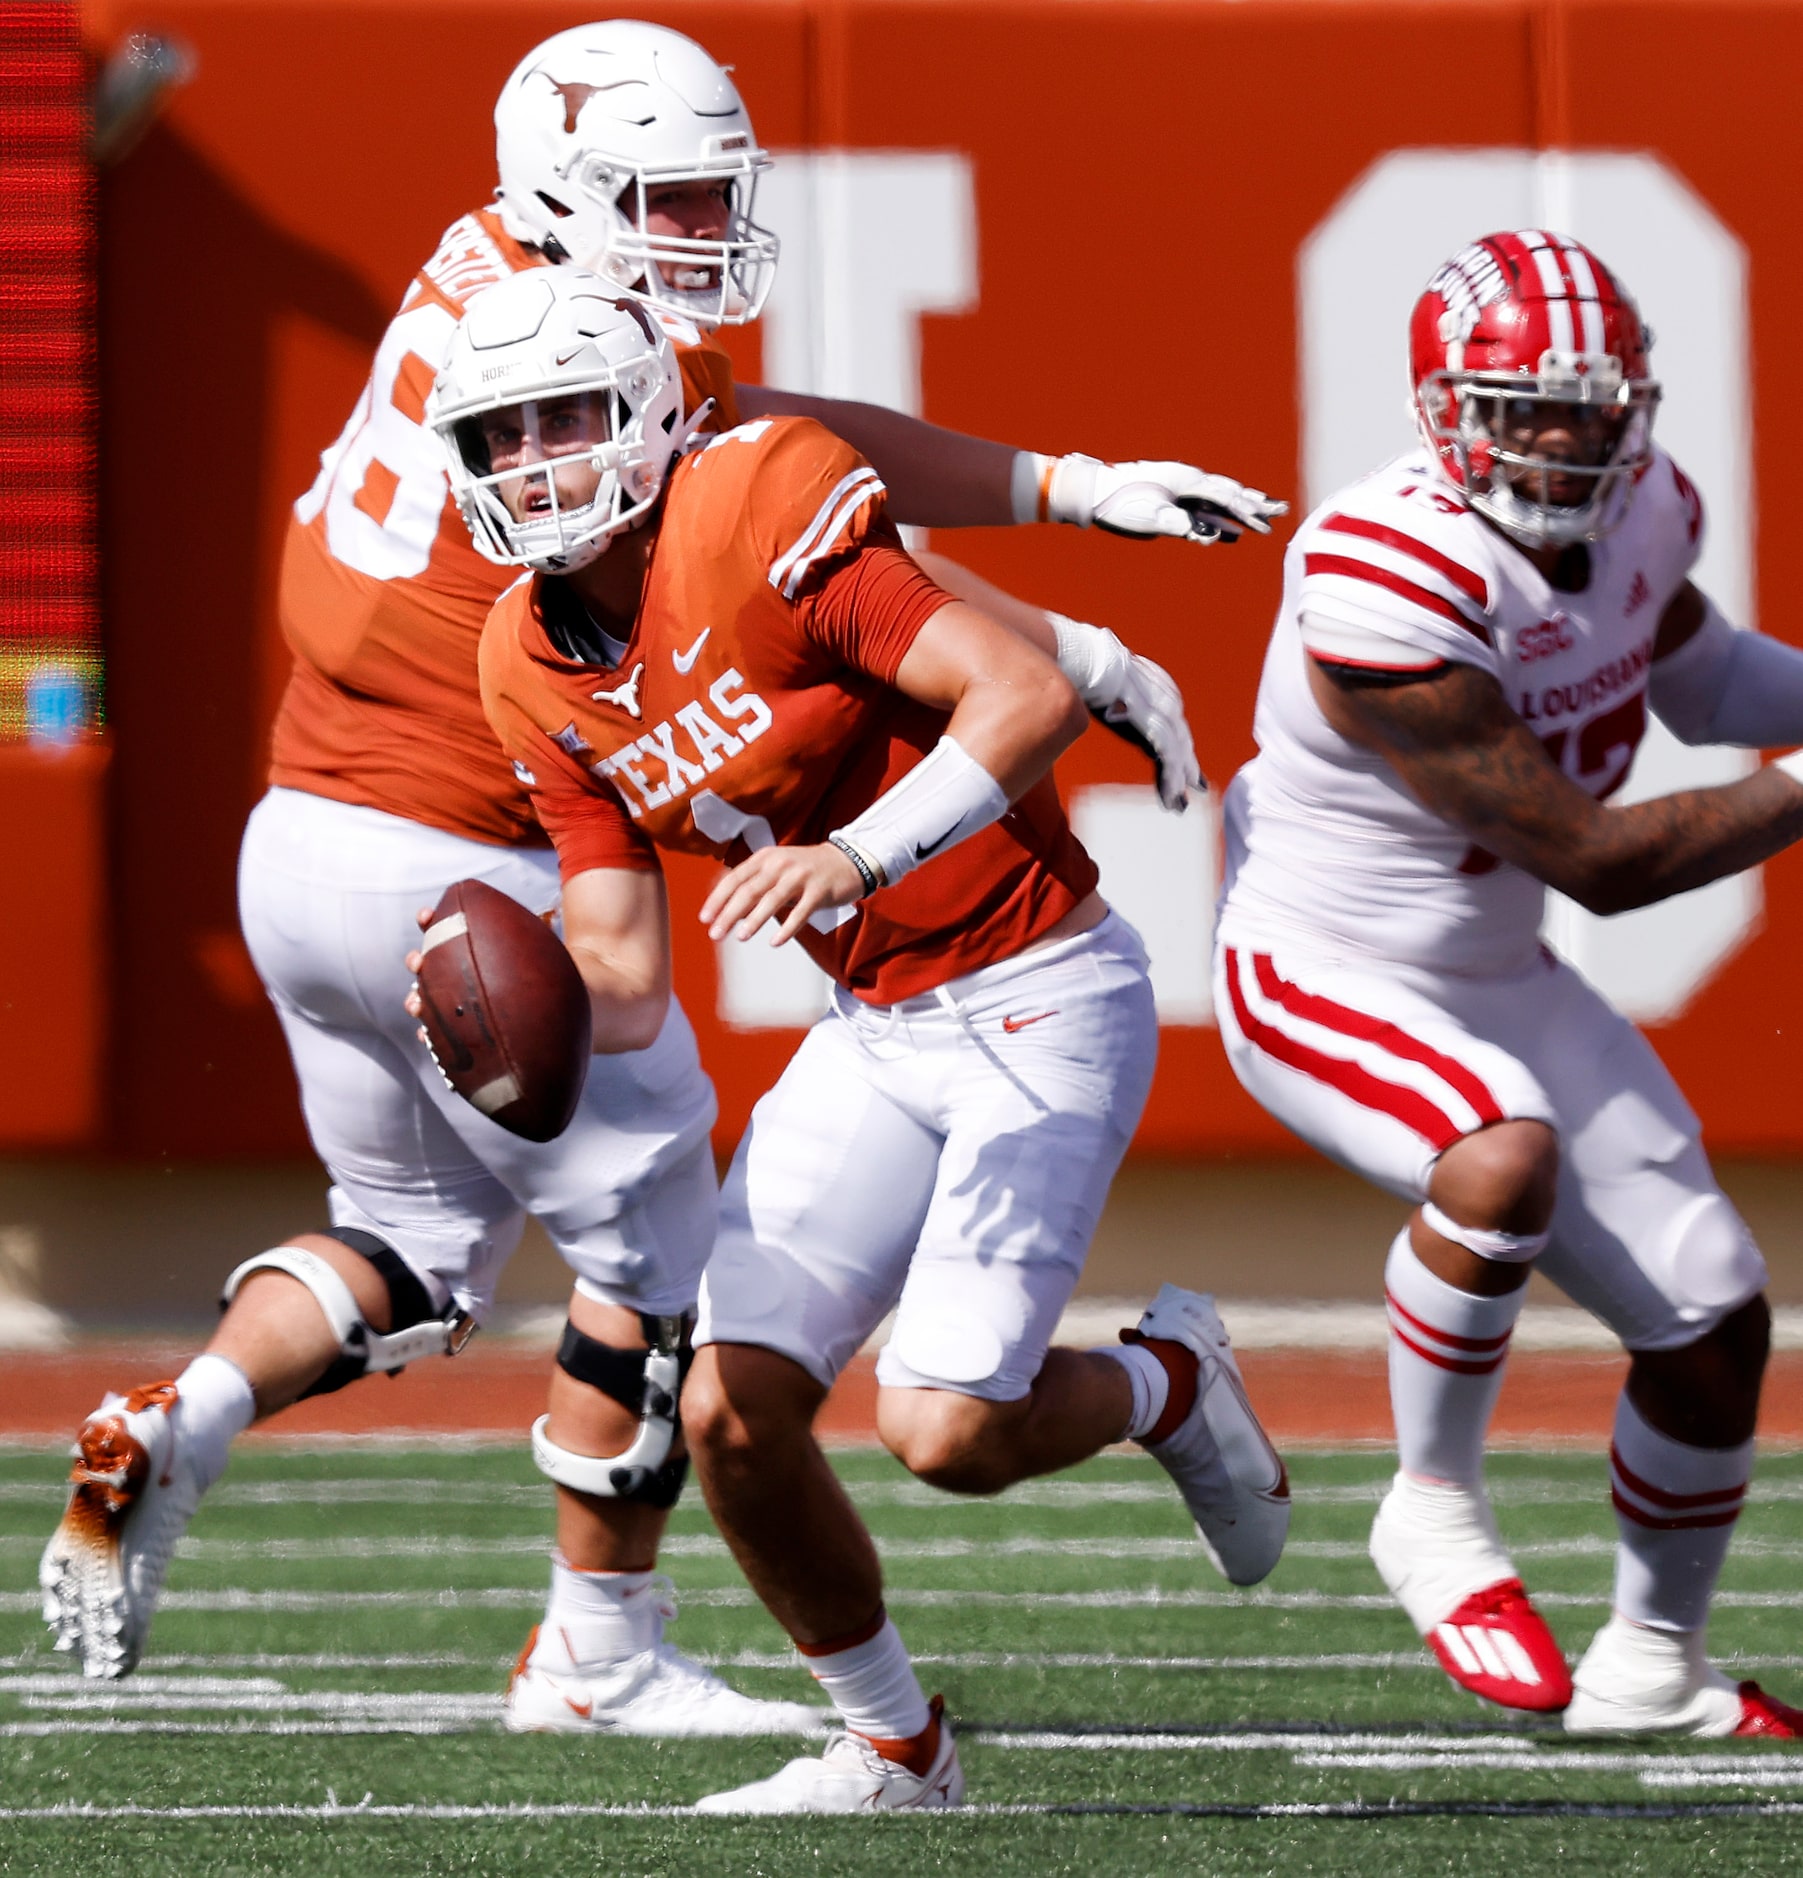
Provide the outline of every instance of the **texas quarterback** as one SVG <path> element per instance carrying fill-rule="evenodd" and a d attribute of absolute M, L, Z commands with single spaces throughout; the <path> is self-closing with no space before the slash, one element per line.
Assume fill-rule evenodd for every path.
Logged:
<path fill-rule="evenodd" d="M 1040 458 L 863 406 L 825 405 L 734 383 L 725 354 L 700 328 L 757 314 L 776 250 L 749 217 L 757 175 L 768 163 L 730 79 L 698 46 L 665 28 L 617 20 L 558 34 L 522 59 L 496 104 L 498 203 L 455 221 L 416 278 L 377 351 L 365 392 L 294 512 L 282 565 L 281 612 L 296 664 L 275 728 L 270 792 L 251 817 L 240 864 L 245 938 L 287 1032 L 312 1140 L 333 1175 L 330 1231 L 301 1234 L 242 1265 L 226 1286 L 230 1308 L 207 1352 L 177 1378 L 110 1403 L 84 1427 L 71 1509 L 42 1560 L 46 1621 L 93 1675 L 122 1676 L 136 1662 L 173 1547 L 242 1427 L 297 1400 L 460 1342 L 484 1312 L 529 1210 L 578 1275 L 537 1456 L 558 1481 L 559 1541 L 547 1614 L 508 1693 L 510 1726 L 712 1732 L 809 1725 L 812 1710 L 747 1701 L 662 1641 L 670 1590 L 652 1568 L 668 1505 L 681 1483 L 680 1449 L 639 1498 L 621 1502 L 574 1485 L 633 1439 L 648 1339 L 689 1310 L 714 1226 L 713 1097 L 680 1009 L 641 1050 L 596 1061 L 578 1119 L 558 1142 L 538 1147 L 508 1135 L 448 1095 L 400 1007 L 415 913 L 459 877 L 478 877 L 541 911 L 557 902 L 556 869 L 523 787 L 497 749 L 477 702 L 475 646 L 484 616 L 509 577 L 476 554 L 447 499 L 443 454 L 422 423 L 425 398 L 471 296 L 496 281 L 579 255 L 608 268 L 612 290 L 644 300 L 678 337 L 687 411 L 723 429 L 751 410 L 814 408 L 862 439 L 926 524 L 1044 518 L 1202 540 L 1262 526 L 1279 505 L 1187 466 Z M 1095 706 L 1152 747 L 1164 796 L 1176 806 L 1198 779 L 1174 686 L 1099 629 L 1045 619 Z"/>
<path fill-rule="evenodd" d="M 681 382 L 664 335 L 596 277 L 562 271 L 505 281 L 472 303 L 429 407 L 452 460 L 452 488 L 484 552 L 539 571 L 504 594 L 482 635 L 482 699 L 560 854 L 566 938 L 590 988 L 599 1048 L 629 1048 L 665 1020 L 672 948 L 658 849 L 717 855 L 729 864 L 701 911 L 714 940 L 801 942 L 835 983 L 833 1002 L 754 1113 L 723 1192 L 721 1231 L 706 1271 L 684 1410 L 710 1506 L 739 1563 L 837 1706 L 848 1730 L 820 1756 L 702 1804 L 704 1811 L 844 1811 L 957 1804 L 963 1789 L 955 1749 L 886 1615 L 875 1551 L 813 1437 L 812 1420 L 835 1376 L 893 1306 L 897 1324 L 877 1367 L 882 1438 L 916 1474 L 955 1491 L 990 1492 L 1135 1437 L 1170 1470 L 1222 1571 L 1251 1584 L 1277 1562 L 1289 1514 L 1284 1470 L 1252 1415 L 1209 1300 L 1167 1285 L 1121 1349 L 1048 1349 L 1149 1086 L 1157 1036 L 1143 949 L 1096 892 L 1096 868 L 1069 830 L 1047 772 L 1085 721 L 1081 700 L 1044 651 L 945 594 L 900 547 L 875 469 L 810 419 L 754 420 L 679 453 Z"/>
<path fill-rule="evenodd" d="M 1255 756 L 1227 795 L 1229 867 L 1218 927 L 1216 1008 L 1233 1068 L 1260 1103 L 1321 1150 L 1417 1206 L 1389 1252 L 1390 1377 L 1401 1465 L 1371 1532 L 1375 1565 L 1455 1681 L 1502 1705 L 1563 1712 L 1567 1730 L 1800 1735 L 1803 1715 L 1709 1665 L 1703 1636 L 1711 1596 L 1746 1491 L 1769 1323 L 1762 1256 L 1708 1166 L 1696 1118 L 1648 1043 L 1538 937 L 1547 885 L 1605 914 L 1650 903 L 1762 861 L 1803 836 L 1803 788 L 1790 758 L 1734 783 L 1610 809 L 1652 710 L 1683 740 L 1760 747 L 1803 740 L 1803 652 L 1731 626 L 1690 579 L 1704 528 L 1699 494 L 1650 436 L 1659 395 L 1638 310 L 1602 260 L 1570 238 L 1528 229 L 1484 237 L 1439 269 L 1413 309 L 1409 367 L 1420 446 L 1328 500 L 1297 531 L 1258 696 Z M 1619 1334 L 1632 1360 L 1615 1421 L 1610 1471 L 1619 1538 L 1613 1612 L 1572 1675 L 1505 1550 L 1482 1487 L 1483 1447 L 1527 1277 L 1535 1265 Z"/>

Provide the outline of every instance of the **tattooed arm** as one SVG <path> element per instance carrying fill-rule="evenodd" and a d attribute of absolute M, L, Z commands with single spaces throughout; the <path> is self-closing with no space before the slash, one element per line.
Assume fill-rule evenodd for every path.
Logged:
<path fill-rule="evenodd" d="M 1732 784 L 1685 791 L 1625 807 L 1604 807 L 1558 769 L 1491 677 L 1468 665 L 1444 664 L 1405 682 L 1373 682 L 1345 668 L 1308 660 L 1312 692 L 1330 724 L 1352 742 L 1384 758 L 1422 804 L 1464 830 L 1479 847 L 1529 872 L 1593 912 L 1609 914 L 1652 903 L 1755 865 L 1803 837 L 1803 785 L 1770 765 Z"/>

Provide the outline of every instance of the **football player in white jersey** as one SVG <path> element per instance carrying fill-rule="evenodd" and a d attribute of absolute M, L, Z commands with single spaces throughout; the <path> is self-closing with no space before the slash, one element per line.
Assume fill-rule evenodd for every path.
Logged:
<path fill-rule="evenodd" d="M 602 268 L 621 293 L 651 305 L 676 339 L 693 411 L 710 399 L 735 423 L 731 365 L 701 329 L 755 317 L 766 293 L 777 245 L 750 217 L 756 177 L 768 162 L 728 75 L 695 43 L 662 27 L 613 20 L 555 35 L 521 61 L 496 104 L 499 203 L 456 222 L 414 282 L 378 350 L 366 390 L 296 511 L 284 558 L 280 607 L 297 664 L 276 725 L 270 789 L 248 827 L 239 880 L 245 936 L 289 1038 L 312 1140 L 333 1175 L 330 1231 L 303 1233 L 238 1267 L 218 1335 L 179 1377 L 112 1397 L 81 1430 L 70 1505 L 40 1564 L 46 1622 L 92 1677 L 123 1677 L 138 1661 L 173 1548 L 242 1428 L 298 1400 L 457 1346 L 483 1314 L 530 1211 L 578 1276 L 535 1458 L 558 1485 L 558 1540 L 549 1606 L 509 1691 L 510 1727 L 660 1733 L 742 1733 L 811 1726 L 813 1709 L 748 1700 L 664 1642 L 670 1587 L 652 1567 L 685 1462 L 645 1380 L 651 1348 L 686 1362 L 686 1325 L 714 1228 L 713 1097 L 680 1009 L 650 1049 L 596 1058 L 576 1123 L 549 1145 L 514 1139 L 448 1093 L 402 1009 L 416 913 L 458 878 L 479 877 L 541 911 L 557 903 L 556 864 L 481 714 L 474 648 L 489 607 L 514 575 L 478 558 L 448 497 L 442 449 L 422 423 L 424 399 L 472 295 L 509 274 L 575 259 Z M 813 411 L 877 461 L 901 519 L 928 525 L 1048 520 L 1206 542 L 1264 528 L 1283 505 L 1187 465 L 1049 458 L 941 430 L 894 412 L 745 388 L 741 414 Z M 1155 756 L 1163 797 L 1174 807 L 1200 782 L 1174 685 L 1104 631 L 1023 610 L 1023 628 L 1059 653 L 1089 705 Z M 635 1443 L 643 1417 L 665 1464 L 636 1470 L 626 1498 L 596 1491 L 597 1465 Z"/>
<path fill-rule="evenodd" d="M 1708 1605 L 1746 1491 L 1769 1323 L 1762 1256 L 1710 1170 L 1695 1117 L 1647 1042 L 1538 937 L 1547 886 L 1602 914 L 1645 905 L 1767 860 L 1803 835 L 1803 758 L 1786 758 L 1733 783 L 1611 809 L 1651 710 L 1684 741 L 1759 748 L 1803 741 L 1803 652 L 1732 626 L 1689 578 L 1703 538 L 1699 495 L 1650 437 L 1659 394 L 1636 307 L 1597 257 L 1571 239 L 1533 229 L 1479 240 L 1437 272 L 1412 316 L 1411 379 L 1420 446 L 1325 502 L 1295 536 L 1257 703 L 1257 754 L 1228 791 L 1228 874 L 1218 927 L 1217 1011 L 1235 1073 L 1266 1109 L 1326 1154 L 1416 1205 L 1387 1258 L 1391 1385 L 1401 1467 L 1372 1528 L 1371 1556 L 1453 1679 L 1504 1706 L 1563 1712 L 1567 1730 L 1803 1736 L 1803 1714 L 1714 1669 L 1704 1651 Z M 1485 1437 L 1526 1280 L 1534 1264 L 1619 1334 L 1632 1360 L 1615 1419 L 1610 1469 L 1619 1536 L 1613 1610 L 1573 1674 L 1526 1595 L 1487 1506 L 1481 1471 Z"/>

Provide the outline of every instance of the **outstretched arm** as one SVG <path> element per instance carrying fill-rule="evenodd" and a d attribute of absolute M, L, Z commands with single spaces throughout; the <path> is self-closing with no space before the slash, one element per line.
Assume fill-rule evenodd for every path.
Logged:
<path fill-rule="evenodd" d="M 1686 791 L 1625 807 L 1605 807 L 1562 773 L 1490 676 L 1470 666 L 1447 663 L 1405 683 L 1379 682 L 1310 659 L 1310 686 L 1328 721 L 1350 740 L 1384 757 L 1423 805 L 1460 827 L 1483 849 L 1522 868 L 1597 914 L 1610 914 L 1644 906 L 1758 864 L 1803 837 L 1803 785 L 1774 765 L 1727 785 Z"/>
<path fill-rule="evenodd" d="M 1264 533 L 1288 505 L 1224 477 L 1178 462 L 1105 463 L 1083 455 L 1049 458 L 929 424 L 884 406 L 739 384 L 735 392 L 742 417 L 808 416 L 856 448 L 877 470 L 888 488 L 890 512 L 898 522 L 925 527 L 1001 526 L 1042 521 L 1064 522 L 1139 538 L 1173 537 L 1201 542 L 1236 539 L 1247 527 Z"/>
<path fill-rule="evenodd" d="M 943 555 L 922 551 L 914 558 L 944 590 L 1003 624 L 1052 657 L 1075 688 L 1095 720 L 1152 759 L 1162 805 L 1179 813 L 1206 787 L 1178 688 L 1167 672 L 1154 661 L 1133 653 L 1112 631 L 1039 608 L 1008 593 Z"/>

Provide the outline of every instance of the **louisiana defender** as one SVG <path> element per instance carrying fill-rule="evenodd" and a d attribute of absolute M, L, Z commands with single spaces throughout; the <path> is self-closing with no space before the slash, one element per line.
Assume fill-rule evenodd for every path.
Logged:
<path fill-rule="evenodd" d="M 1415 306 L 1410 373 L 1422 444 L 1316 509 L 1293 541 L 1255 717 L 1259 752 L 1228 793 L 1229 871 L 1218 928 L 1217 1009 L 1233 1068 L 1256 1099 L 1324 1152 L 1416 1205 L 1389 1253 L 1390 1371 L 1401 1467 L 1371 1532 L 1377 1568 L 1457 1682 L 1506 1706 L 1564 1711 L 1567 1730 L 1799 1735 L 1803 1715 L 1709 1665 L 1703 1638 L 1711 1593 L 1747 1488 L 1769 1323 L 1761 1255 L 1712 1174 L 1693 1113 L 1646 1041 L 1537 936 L 1548 884 L 1601 913 L 1644 905 L 1763 860 L 1803 836 L 1803 791 L 1786 760 L 1732 785 L 1611 809 L 1652 709 L 1684 740 L 1762 746 L 1803 739 L 1803 653 L 1731 627 L 1690 579 L 1704 526 L 1698 492 L 1650 437 L 1658 396 L 1636 307 L 1596 255 L 1561 235 L 1531 229 L 1485 237 L 1443 266 Z M 1572 1676 L 1505 1551 L 1481 1484 L 1484 1440 L 1527 1277 L 1534 1264 L 1618 1333 L 1633 1359 L 1616 1414 L 1611 1466 L 1619 1535 L 1614 1609 Z"/>

